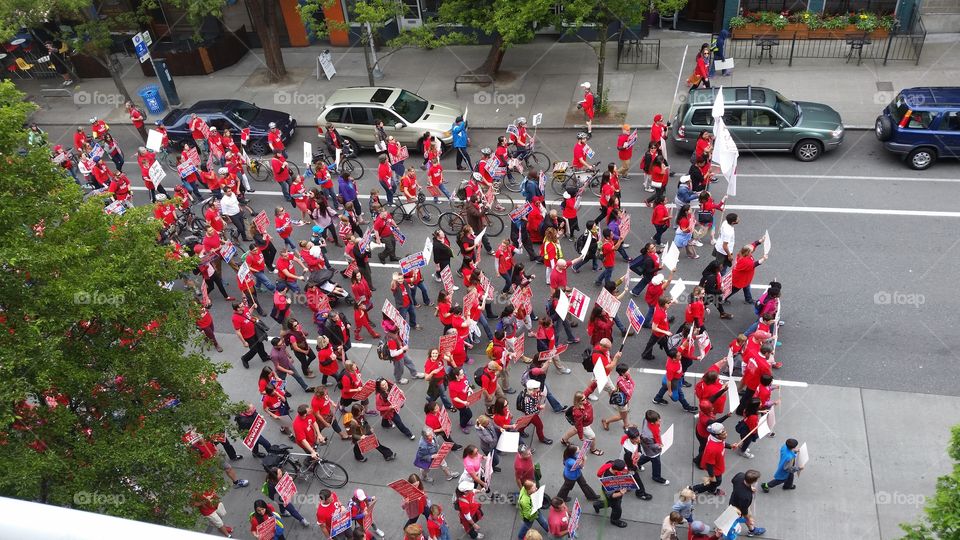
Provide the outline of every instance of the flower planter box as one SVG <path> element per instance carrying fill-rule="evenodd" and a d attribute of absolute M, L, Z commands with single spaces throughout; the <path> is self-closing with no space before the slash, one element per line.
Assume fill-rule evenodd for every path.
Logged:
<path fill-rule="evenodd" d="M 792 23 L 780 30 L 774 29 L 771 25 L 749 24 L 739 28 L 733 29 L 733 39 L 751 39 L 757 35 L 765 35 L 772 36 L 782 39 L 791 39 L 795 37 L 799 39 L 846 39 L 848 35 L 863 34 L 863 30 L 858 30 L 853 24 L 841 29 L 810 29 L 803 23 Z M 878 29 L 869 33 L 869 37 L 875 39 L 882 39 L 888 37 L 889 31 L 885 29 Z"/>

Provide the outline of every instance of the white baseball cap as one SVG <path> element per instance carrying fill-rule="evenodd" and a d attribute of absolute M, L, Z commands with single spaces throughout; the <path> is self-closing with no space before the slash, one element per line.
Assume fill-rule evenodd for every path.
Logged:
<path fill-rule="evenodd" d="M 580 86 L 588 89 L 591 87 L 591 83 L 589 82 L 583 82 Z"/>
<path fill-rule="evenodd" d="M 359 500 L 363 501 L 367 499 L 366 495 L 363 489 L 359 488 L 355 490 L 354 497 Z"/>
<path fill-rule="evenodd" d="M 665 281 L 665 277 L 661 274 L 657 274 L 651 279 L 651 283 L 654 285 L 659 285 Z"/>
<path fill-rule="evenodd" d="M 529 390 L 536 390 L 540 388 L 540 382 L 536 380 L 532 379 L 528 379 L 526 383 L 526 388 Z"/>

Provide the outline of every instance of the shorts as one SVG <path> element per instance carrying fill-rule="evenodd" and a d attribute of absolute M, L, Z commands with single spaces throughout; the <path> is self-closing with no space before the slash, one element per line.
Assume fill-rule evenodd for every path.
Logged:
<path fill-rule="evenodd" d="M 583 429 L 584 439 L 587 440 L 591 440 L 596 439 L 596 436 L 594 431 L 593 431 L 591 426 L 585 426 Z"/>
<path fill-rule="evenodd" d="M 222 502 L 218 504 L 216 511 L 210 514 L 211 515 L 204 516 L 209 522 L 212 526 L 218 529 L 223 527 L 224 523 L 222 518 L 225 516 L 226 512 Z"/>
<path fill-rule="evenodd" d="M 618 411 L 622 413 L 629 412 L 629 402 L 621 406 L 616 407 Z"/>

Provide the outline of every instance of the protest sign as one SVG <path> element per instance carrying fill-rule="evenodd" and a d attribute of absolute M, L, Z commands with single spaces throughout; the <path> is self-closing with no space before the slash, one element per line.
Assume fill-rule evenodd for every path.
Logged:
<path fill-rule="evenodd" d="M 499 437 L 497 445 L 497 450 L 501 452 L 512 453 L 516 453 L 519 448 L 520 432 L 514 432 L 502 431 Z"/>
<path fill-rule="evenodd" d="M 377 448 L 380 444 L 375 434 L 373 434 L 363 436 L 357 443 L 357 446 L 362 454 L 368 453 L 368 452 Z"/>
<path fill-rule="evenodd" d="M 256 443 L 265 427 L 265 419 L 258 412 L 247 434 L 243 440 L 243 445 L 252 451 Z"/>
<path fill-rule="evenodd" d="M 418 252 L 403 258 L 399 261 L 400 269 L 402 274 L 407 274 L 418 268 L 426 267 L 426 261 L 423 252 Z"/>
<path fill-rule="evenodd" d="M 574 287 L 571 292 L 569 298 L 569 313 L 570 313 L 582 322 L 585 322 L 588 313 L 589 305 L 592 299 Z"/>
<path fill-rule="evenodd" d="M 599 294 L 596 301 L 599 306 L 612 318 L 617 316 L 621 302 L 607 290 L 604 287 Z"/>
<path fill-rule="evenodd" d="M 437 452 L 434 456 L 432 460 L 430 465 L 430 469 L 440 468 L 446 457 L 449 453 L 453 447 L 454 443 L 450 442 L 444 442 L 440 447 Z"/>
<path fill-rule="evenodd" d="M 607 476 L 599 478 L 600 483 L 606 492 L 609 493 L 622 489 L 635 490 L 639 489 L 635 480 L 632 475 L 628 475 L 617 475 Z"/>
<path fill-rule="evenodd" d="M 297 491 L 297 488 L 292 477 L 289 473 L 284 472 L 283 475 L 277 483 L 275 488 L 284 505 L 289 505 Z"/>

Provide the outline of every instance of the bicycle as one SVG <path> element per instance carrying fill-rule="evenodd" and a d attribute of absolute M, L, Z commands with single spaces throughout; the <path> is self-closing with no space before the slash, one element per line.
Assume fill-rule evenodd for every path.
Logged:
<path fill-rule="evenodd" d="M 229 233 L 229 238 L 235 246 L 239 247 L 243 246 L 242 236 L 234 224 L 232 220 L 225 216 L 222 216 L 224 224 L 224 232 Z M 206 212 L 216 200 L 212 195 L 200 201 L 201 207 L 201 215 L 206 216 Z M 250 207 L 244 203 L 240 203 L 241 215 L 245 218 L 246 215 L 255 215 Z M 246 227 L 246 219 L 244 219 L 244 224 Z"/>
<path fill-rule="evenodd" d="M 488 207 L 489 213 L 499 216 L 507 216 L 516 207 L 516 203 L 510 194 L 501 190 L 501 180 L 495 180 L 493 184 L 494 200 L 492 205 Z M 454 209 L 462 209 L 466 201 L 466 187 L 467 181 L 463 180 L 455 193 L 456 197 L 450 203 Z M 485 192 L 480 194 L 485 197 Z"/>
<path fill-rule="evenodd" d="M 586 186 L 596 196 L 600 196 L 601 188 L 602 172 L 599 167 L 601 162 L 596 162 L 592 170 L 575 170 L 570 167 L 565 166 L 561 169 L 556 166 L 553 172 L 551 182 L 551 187 L 554 193 L 561 196 L 567 190 L 573 188 L 578 190 L 582 187 Z M 554 164 L 558 166 L 566 162 L 557 162 L 558 163 Z"/>
<path fill-rule="evenodd" d="M 466 223 L 466 219 L 462 216 L 460 210 L 455 211 L 448 211 L 441 214 L 438 219 L 440 228 L 445 234 L 453 236 L 458 235 Z M 484 214 L 487 220 L 486 235 L 492 237 L 498 236 L 504 231 L 504 223 L 501 217 L 488 211 Z"/>
<path fill-rule="evenodd" d="M 420 220 L 423 225 L 434 227 L 438 225 L 442 212 L 438 206 L 432 203 L 426 202 L 426 195 L 422 191 L 418 192 L 416 202 L 398 202 L 394 204 L 391 214 L 395 223 L 399 224 L 410 219 L 415 215 Z M 413 207 L 408 211 L 407 207 Z"/>
<path fill-rule="evenodd" d="M 273 176 L 272 169 L 270 162 L 271 158 L 249 157 L 245 166 L 252 177 L 256 181 L 262 182 Z M 300 174 L 300 169 L 293 161 L 286 161 L 289 170 L 292 176 L 296 176 Z"/>
<path fill-rule="evenodd" d="M 509 190 L 513 192 L 519 192 L 524 178 L 530 169 L 541 170 L 548 171 L 552 163 L 549 157 L 544 153 L 535 150 L 535 141 L 533 141 L 526 150 L 515 149 L 510 155 L 508 162 L 508 167 L 519 174 L 519 177 L 514 176 L 512 182 L 509 176 L 505 177 L 504 186 Z"/>
<path fill-rule="evenodd" d="M 180 154 L 175 152 L 171 153 L 168 147 L 162 147 L 156 155 L 156 158 L 161 164 L 173 169 L 176 169 L 177 165 L 177 159 Z"/>
<path fill-rule="evenodd" d="M 356 157 L 356 152 L 348 141 L 344 140 L 339 165 L 336 171 L 339 175 L 348 174 L 357 180 L 363 177 L 365 170 L 363 165 Z M 335 160 L 330 158 L 324 150 L 320 149 L 312 155 L 313 160 L 322 159 L 324 162 L 332 165 Z"/>
<path fill-rule="evenodd" d="M 310 458 L 309 454 L 291 452 L 292 447 L 285 445 L 272 445 L 268 450 L 268 456 L 260 460 L 265 470 L 275 466 L 289 473 L 294 480 L 304 477 L 308 478 L 311 473 L 320 483 L 329 488 L 336 489 L 344 487 L 349 482 L 349 475 L 345 468 L 333 461 L 320 456 L 315 460 Z M 294 459 L 293 456 L 308 458 L 302 460 Z"/>

